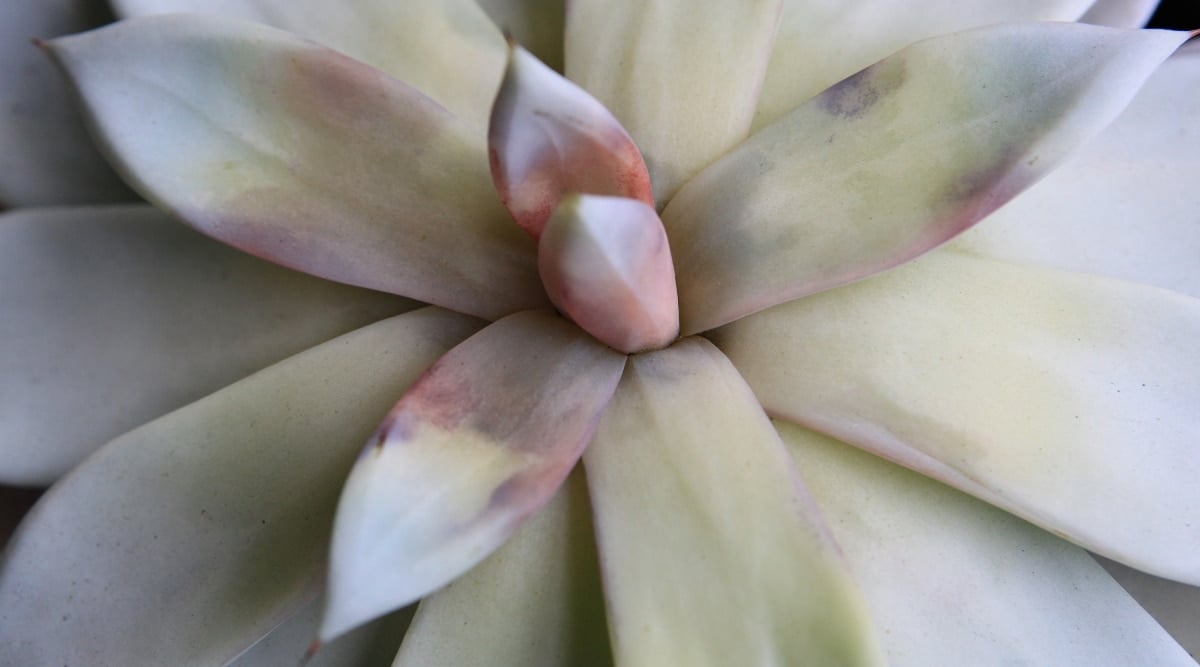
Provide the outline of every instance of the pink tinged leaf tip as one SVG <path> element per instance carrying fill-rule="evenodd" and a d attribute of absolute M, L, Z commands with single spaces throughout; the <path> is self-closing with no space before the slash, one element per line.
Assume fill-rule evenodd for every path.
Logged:
<path fill-rule="evenodd" d="M 625 357 L 600 344 L 571 323 L 549 311 L 523 311 L 497 321 L 443 355 L 402 397 L 361 453 L 343 489 L 334 523 L 326 607 L 319 638 L 327 642 L 352 628 L 419 599 L 456 578 L 491 553 L 554 494 L 587 445 L 624 369 Z"/>
<path fill-rule="evenodd" d="M 636 145 L 615 117 L 599 102 L 578 86 L 556 73 L 522 48 L 510 44 L 508 65 L 492 111 L 489 128 L 489 156 L 493 180 L 503 202 L 518 224 L 537 239 L 565 193 L 570 192 L 628 197 L 653 205 L 654 201 L 646 165 Z"/>
<path fill-rule="evenodd" d="M 665 347 L 679 335 L 679 311 L 674 269 L 667 237 L 661 222 L 651 205 L 633 199 L 590 195 L 566 195 L 544 228 L 538 248 L 538 270 L 551 301 L 582 328 L 602 342 L 622 352 L 633 353 Z"/>

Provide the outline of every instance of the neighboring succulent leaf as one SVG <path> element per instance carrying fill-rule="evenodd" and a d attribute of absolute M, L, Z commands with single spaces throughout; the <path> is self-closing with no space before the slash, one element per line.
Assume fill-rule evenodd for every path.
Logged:
<path fill-rule="evenodd" d="M 634 138 L 648 164 L 655 199 L 660 208 L 688 178 L 747 136 L 780 15 L 781 0 L 693 1 L 645 2 L 641 0 L 572 0 L 567 3 L 565 73 L 609 108 Z"/>
<path fill-rule="evenodd" d="M 502 319 L 447 353 L 406 393 L 366 445 L 343 490 L 336 517 L 329 578 L 329 599 L 320 636 L 324 641 L 434 591 L 475 565 L 499 546 L 555 493 L 590 439 L 596 423 L 618 382 L 625 357 L 603 346 L 563 318 L 546 311 L 528 311 Z"/>
<path fill-rule="evenodd" d="M 100 3 L 93 0 L 5 0 L 0 21 L 0 120 L 0 207 L 107 203 L 132 200 L 137 198 L 105 163 L 89 137 L 69 86 L 56 71 L 49 60 L 32 45 L 33 41 L 86 30 L 109 20 Z"/>
<path fill-rule="evenodd" d="M 280 360 L 343 333 L 411 308 L 413 303 L 394 296 L 335 284 L 269 264 L 203 237 L 148 205 L 17 211 L 0 216 L 0 394 L 0 484 L 48 485 L 105 442 Z"/>
<path fill-rule="evenodd" d="M 1160 286 L 1200 298 L 1200 123 L 1200 43 L 1192 42 L 1166 61 L 1138 94 L 1127 110 L 1110 126 L 1040 182 L 950 243 L 954 248 L 1002 258 L 1091 273 Z"/>
<path fill-rule="evenodd" d="M 1196 667 L 1184 650 L 1083 551 L 1017 518 L 979 502 L 941 484 L 866 453 L 785 422 L 775 422 L 844 553 L 870 607 L 891 667 L 1053 665 L 1153 665 L 1157 667 Z"/>
<path fill-rule="evenodd" d="M 422 309 L 363 328 L 289 359 L 109 443 L 48 491 L 15 534 L 0 565 L 0 665 L 222 665 L 243 652 L 307 601 L 320 578 L 337 493 L 372 425 L 430 363 L 479 325 L 477 320 L 435 309 Z"/>
<path fill-rule="evenodd" d="M 752 137 L 686 184 L 663 214 L 676 262 L 683 334 L 703 331 L 768 307 L 872 275 L 912 259 L 968 228 L 1048 172 L 1063 156 L 1112 121 L 1159 64 L 1186 38 L 1186 33 L 1120 30 L 1073 24 L 1021 24 L 981 28 L 921 42 L 841 82 Z"/>
<path fill-rule="evenodd" d="M 568 478 L 556 495 L 505 543 L 483 562 L 436 593 L 422 600 L 395 662 L 395 667 L 453 666 L 524 667 L 538 666 L 605 667 L 612 664 L 586 486 L 581 471 Z"/>
<path fill-rule="evenodd" d="M 417 89 L 471 125 L 480 136 L 486 129 L 490 102 L 504 67 L 505 47 L 502 34 L 473 0 L 410 0 L 383 2 L 360 0 L 333 2 L 326 0 L 111 0 L 116 10 L 125 17 L 182 12 L 198 12 L 265 24 L 315 41 L 375 67 Z"/>
<path fill-rule="evenodd" d="M 1153 14 L 1160 0 L 1096 0 L 1095 4 L 1080 18 L 1080 22 L 1124 28 L 1139 28 L 1144 26 Z"/>
<path fill-rule="evenodd" d="M 336 52 L 270 28 L 200 15 L 149 16 L 51 43 L 52 51 L 75 81 L 103 139 L 139 191 L 209 235 L 277 263 L 342 282 L 404 295 L 462 312 L 491 318 L 546 303 L 536 271 L 533 243 L 512 225 L 492 190 L 483 141 L 474 130 L 411 87 Z"/>
<path fill-rule="evenodd" d="M 679 332 L 678 301 L 669 245 L 660 220 L 652 207 L 642 202 L 624 198 L 575 195 L 564 198 L 546 227 L 539 245 L 539 271 L 549 296 L 558 309 L 599 340 L 622 352 L 633 353 L 664 347 L 676 338 Z"/>
<path fill-rule="evenodd" d="M 584 460 L 593 507 L 615 660 L 625 667 L 673 665 L 700 667 L 707 665 L 872 665 L 880 662 L 874 634 L 858 591 L 799 479 L 778 436 L 738 372 L 709 342 L 694 337 L 661 351 L 633 356 Z"/>
<path fill-rule="evenodd" d="M 796 107 L 834 84 L 909 45 L 928 38 L 992 24 L 1040 21 L 1075 21 L 1093 0 L 908 0 L 901 2 L 890 0 L 783 0 L 782 18 L 763 84 L 753 125 L 756 130 L 775 121 Z"/>
<path fill-rule="evenodd" d="M 1161 289 L 973 257 L 943 250 L 882 276 L 756 314 L 712 333 L 770 412 L 871 451 L 975 495 L 1089 549 L 1147 571 L 1194 584 L 1200 582 L 1200 424 L 1194 414 L 1200 402 L 1200 301 Z"/>
<path fill-rule="evenodd" d="M 510 48 L 508 66 L 493 107 L 489 129 L 489 156 L 493 180 L 501 199 L 519 225 L 537 240 L 563 195 L 570 193 L 623 196 L 653 204 L 649 178 L 640 152 L 625 130 L 606 108 L 575 84 L 554 72 L 523 49 L 515 45 Z"/>

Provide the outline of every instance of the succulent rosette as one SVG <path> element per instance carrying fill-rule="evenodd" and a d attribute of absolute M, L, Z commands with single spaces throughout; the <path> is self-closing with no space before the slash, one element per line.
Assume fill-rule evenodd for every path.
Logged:
<path fill-rule="evenodd" d="M 396 2 L 121 0 L 114 7 L 126 21 L 42 44 L 72 83 L 100 148 L 130 187 L 154 204 L 7 213 L 0 228 L 0 301 L 6 326 L 0 481 L 27 486 L 55 482 L 10 540 L 0 564 L 0 662 L 13 665 L 288 664 L 301 656 L 326 665 L 722 665 L 1195 664 L 1086 550 L 1183 584 L 1200 585 L 1200 300 L 1197 164 L 1200 56 L 1183 32 L 1138 29 L 1152 2 L 661 2 L 412 0 Z M 71 179 L 38 181 L 79 193 Z"/>

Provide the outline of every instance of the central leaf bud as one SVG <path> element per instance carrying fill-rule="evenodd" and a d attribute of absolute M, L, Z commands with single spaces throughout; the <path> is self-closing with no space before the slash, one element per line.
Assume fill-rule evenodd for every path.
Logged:
<path fill-rule="evenodd" d="M 654 209 L 643 202 L 626 198 L 589 195 L 569 195 L 564 197 L 543 229 L 538 248 L 538 268 L 549 297 L 556 307 L 597 339 L 622 352 L 633 353 L 665 347 L 679 335 L 679 315 L 674 270 L 665 230 Z"/>
<path fill-rule="evenodd" d="M 646 165 L 636 144 L 617 120 L 600 102 L 510 41 L 508 65 L 491 114 L 489 129 L 489 159 L 493 180 L 502 201 L 517 223 L 538 241 L 538 269 L 550 300 L 586 332 L 619 351 L 632 353 L 665 347 L 679 335 L 679 312 L 674 270 L 665 229 L 653 206 L 653 196 Z"/>

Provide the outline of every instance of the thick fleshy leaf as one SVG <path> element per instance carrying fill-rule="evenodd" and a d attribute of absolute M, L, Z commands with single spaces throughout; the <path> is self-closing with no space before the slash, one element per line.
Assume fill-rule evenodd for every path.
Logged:
<path fill-rule="evenodd" d="M 783 0 L 782 18 L 763 84 L 753 125 L 756 130 L 774 122 L 800 104 L 836 83 L 905 47 L 923 39 L 998 23 L 1042 21 L 1075 21 L 1088 7 L 1093 0 L 911 0 L 900 2 L 889 0 Z"/>
<path fill-rule="evenodd" d="M 793 425 L 776 422 L 863 591 L 892 667 L 924 667 L 932 665 L 1003 667 L 1014 665 L 1145 665 L 1185 667 L 1195 665 L 1178 644 L 1083 551 L 1015 517 L 988 506 L 943 485 L 848 446 Z"/>
<path fill-rule="evenodd" d="M 37 503 L 13 538 L 0 568 L 0 665 L 166 665 L 223 664 L 238 655 L 308 600 L 323 564 L 337 493 L 373 423 L 436 356 L 479 326 L 475 319 L 426 308 L 363 328 L 287 360 L 111 442 L 58 483 Z"/>
<path fill-rule="evenodd" d="M 549 296 L 558 309 L 599 340 L 622 352 L 632 353 L 665 347 L 679 334 L 678 300 L 669 245 L 661 222 L 651 205 L 625 198 L 573 195 L 564 199 L 551 219 L 539 244 L 539 271 Z"/>
<path fill-rule="evenodd" d="M 995 26 L 920 42 L 838 84 L 760 132 L 689 182 L 664 212 L 679 281 L 683 333 L 703 331 L 770 306 L 872 275 L 907 261 L 963 231 L 1040 178 L 1068 152 L 1113 120 L 1152 71 L 1183 41 L 1187 34 L 1162 31 L 1126 31 L 1090 26 L 1050 23 Z"/>
<path fill-rule="evenodd" d="M 653 200 L 646 166 L 636 145 L 613 115 L 585 91 L 553 71 L 522 48 L 514 45 L 510 50 L 509 63 L 493 108 L 488 132 L 491 173 L 499 195 L 517 223 L 536 239 L 565 193 L 580 193 L 621 196 L 641 200 L 652 206 Z"/>
<path fill-rule="evenodd" d="M 521 44 L 543 62 L 556 71 L 563 71 L 564 28 L 565 20 L 565 0 L 478 0 L 478 3 L 491 18 L 495 24 L 512 35 L 516 42 Z"/>
<path fill-rule="evenodd" d="M 1200 660 L 1200 626 L 1195 622 L 1200 616 L 1200 588 L 1152 576 L 1097 556 L 1099 562 L 1129 593 L 1149 613 L 1196 659 Z"/>
<path fill-rule="evenodd" d="M 715 340 L 745 376 L 769 412 L 839 438 L 948 483 L 1106 556 L 1181 581 L 1200 583 L 1200 484 L 1200 427 L 1194 411 L 1200 400 L 1200 301 L 1156 288 L 960 255 L 946 250 L 871 280 L 773 308 L 713 333 Z"/>
<path fill-rule="evenodd" d="M 240 656 L 229 663 L 227 667 L 390 667 L 415 609 L 410 607 L 361 627 L 320 648 L 315 654 L 308 653 L 313 638 L 317 633 L 323 608 L 323 600 L 316 596 L 312 601 L 306 604 Z"/>
<path fill-rule="evenodd" d="M 878 665 L 878 647 L 861 599 L 772 426 L 736 369 L 708 342 L 694 337 L 661 351 L 634 356 L 584 458 L 594 512 L 614 653 L 620 665 Z"/>
<path fill-rule="evenodd" d="M 565 319 L 544 310 L 514 314 L 486 328 L 441 358 L 398 403 L 368 442 L 344 487 L 336 516 L 329 580 L 329 599 L 320 637 L 327 639 L 432 592 L 469 569 L 502 544 L 522 522 L 550 499 L 579 457 L 620 377 L 625 357 L 601 345 Z"/>
<path fill-rule="evenodd" d="M 781 0 L 643 2 L 639 0 L 573 0 L 567 4 L 565 72 L 612 111 L 636 141 L 646 158 L 657 203 L 663 205 L 685 180 L 743 139 L 748 134 L 779 18 Z"/>
<path fill-rule="evenodd" d="M 394 296 L 335 284 L 269 264 L 203 237 L 152 208 L 146 205 L 18 211 L 0 218 L 0 484 L 49 484 L 106 441 L 280 360 L 340 334 L 411 308 L 412 303 Z"/>
<path fill-rule="evenodd" d="M 568 665 L 575 667 L 600 667 L 612 665 L 586 487 L 581 471 L 570 476 L 555 496 L 490 557 L 440 591 L 422 600 L 395 662 L 395 667 L 425 667 L 431 665 L 486 665 L 490 667 L 518 667 Z"/>
<path fill-rule="evenodd" d="M 461 312 L 492 318 L 546 303 L 536 272 L 533 243 L 513 226 L 490 185 L 485 147 L 472 129 L 414 89 L 364 64 L 274 29 L 200 15 L 150 16 L 53 42 L 51 50 L 74 79 L 106 143 L 141 192 L 207 234 L 272 261 L 338 281 L 409 296 Z"/>
<path fill-rule="evenodd" d="M 1159 4 L 1159 0 L 1096 0 L 1095 4 L 1081 17 L 1080 21 L 1092 24 L 1126 28 L 1139 28 L 1145 25 L 1152 15 Z"/>
<path fill-rule="evenodd" d="M 126 17 L 182 12 L 199 12 L 262 23 L 313 40 L 380 69 L 424 93 L 481 132 L 486 130 L 488 110 L 504 66 L 505 45 L 499 30 L 473 0 L 404 0 L 399 2 L 303 0 L 111 0 L 118 13 Z"/>
<path fill-rule="evenodd" d="M 1187 45 L 1163 64 L 1121 116 L 1101 134 L 1042 181 L 951 243 L 955 248 L 998 257 L 1146 283 L 1200 297 L 1200 188 L 1197 184 L 1200 159 L 1200 42 Z"/>
<path fill-rule="evenodd" d="M 100 203 L 133 200 L 135 196 L 106 164 L 89 137 L 70 88 L 43 53 L 33 47 L 32 42 L 88 29 L 110 20 L 101 3 L 91 0 L 5 0 L 0 21 L 0 125 L 0 206 L 21 206 Z"/>

